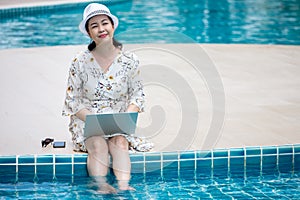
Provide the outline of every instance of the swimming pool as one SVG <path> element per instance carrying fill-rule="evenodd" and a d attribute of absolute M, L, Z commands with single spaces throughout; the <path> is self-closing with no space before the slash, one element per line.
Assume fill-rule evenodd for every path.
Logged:
<path fill-rule="evenodd" d="M 0 197 L 10 198 L 35 199 L 104 199 L 108 197 L 112 199 L 225 199 L 295 199 L 299 197 L 300 193 L 299 187 L 300 183 L 300 144 L 293 145 L 219 149 L 207 151 L 157 152 L 130 155 L 132 163 L 132 178 L 131 182 L 137 191 L 133 192 L 124 192 L 113 195 L 101 195 L 96 193 L 93 184 L 87 176 L 86 167 L 86 154 L 64 155 L 37 155 L 15 156 L 0 156 Z M 115 184 L 111 175 L 110 181 Z"/>
<path fill-rule="evenodd" d="M 247 0 L 243 1 L 237 0 L 221 0 L 217 1 L 199 0 L 185 0 L 163 1 L 158 0 L 146 1 L 139 1 L 135 0 L 129 1 L 119 0 L 117 1 L 102 1 L 110 7 L 111 11 L 119 17 L 120 21 L 120 25 L 116 33 L 119 40 L 124 43 L 188 43 L 170 35 L 169 31 L 185 34 L 196 42 L 201 43 L 230 43 L 265 44 L 275 44 L 300 45 L 300 4 L 299 0 L 285 0 L 281 1 L 273 0 Z M 0 10 L 0 49 L 11 48 L 46 46 L 80 44 L 85 44 L 89 42 L 89 39 L 82 35 L 77 28 L 82 16 L 82 10 L 88 3 L 77 3 L 75 4 L 69 4 L 11 9 L 4 9 Z"/>

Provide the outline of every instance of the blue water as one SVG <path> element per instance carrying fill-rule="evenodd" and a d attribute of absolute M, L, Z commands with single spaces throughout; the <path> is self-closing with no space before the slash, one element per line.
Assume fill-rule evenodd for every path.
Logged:
<path fill-rule="evenodd" d="M 41 180 L 34 182 L 22 182 L 6 184 L 0 184 L 0 198 L 5 196 L 5 199 L 16 199 L 18 198 L 27 199 L 117 199 L 208 199 L 297 199 L 300 195 L 299 185 L 300 185 L 300 172 L 280 172 L 276 170 L 271 170 L 266 173 L 262 173 L 258 171 L 252 170 L 246 173 L 242 171 L 236 171 L 229 173 L 223 170 L 220 172 L 196 172 L 190 169 L 187 169 L 178 174 L 176 170 L 164 172 L 166 173 L 155 172 L 143 174 L 133 174 L 131 182 L 136 191 L 132 192 L 118 192 L 117 194 L 103 195 L 97 193 L 96 188 L 88 177 L 75 177 L 72 183 L 71 178 L 63 180 L 58 180 L 45 182 Z M 111 183 L 116 187 L 116 183 L 111 180 Z"/>
<path fill-rule="evenodd" d="M 230 44 L 234 43 L 259 44 L 275 44 L 300 45 L 300 0 L 220 0 L 216 1 L 212 0 L 177 0 L 163 1 L 159 0 L 145 1 L 122 1 L 118 3 L 109 3 L 108 5 L 113 13 L 119 17 L 120 21 L 120 25 L 116 32 L 117 38 L 124 43 L 182 43 L 194 41 L 198 43 L 225 43 Z M 13 16 L 9 15 L 1 15 L 0 34 L 0 49 L 11 48 L 45 46 L 62 45 L 85 44 L 89 42 L 89 39 L 82 35 L 77 28 L 82 16 L 82 11 L 86 4 L 71 8 L 57 9 L 47 9 L 42 11 L 15 13 Z M 186 35 L 193 40 L 186 41 L 180 34 Z M 170 34 L 170 31 L 179 34 Z"/>

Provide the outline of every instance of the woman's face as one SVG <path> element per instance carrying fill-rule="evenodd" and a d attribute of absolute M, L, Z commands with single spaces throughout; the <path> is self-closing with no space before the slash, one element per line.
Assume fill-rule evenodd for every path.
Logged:
<path fill-rule="evenodd" d="M 104 15 L 99 15 L 92 17 L 88 22 L 88 31 L 89 35 L 94 42 L 95 40 L 96 45 L 102 44 L 104 42 L 108 42 L 108 41 L 112 42 L 113 37 L 114 33 L 114 29 L 113 25 L 108 16 Z"/>

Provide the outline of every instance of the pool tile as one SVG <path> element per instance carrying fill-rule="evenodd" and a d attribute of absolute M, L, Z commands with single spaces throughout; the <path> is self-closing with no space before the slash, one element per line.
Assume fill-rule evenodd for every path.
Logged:
<path fill-rule="evenodd" d="M 87 168 L 86 164 L 74 164 L 74 176 L 88 176 Z"/>
<path fill-rule="evenodd" d="M 160 163 L 161 159 L 161 154 L 159 153 L 153 153 L 149 154 L 146 154 L 145 158 L 146 162 L 149 161 L 159 161 Z"/>
<path fill-rule="evenodd" d="M 292 154 L 293 152 L 293 146 L 291 145 L 287 145 L 283 146 L 279 146 L 278 149 L 279 152 L 277 153 L 282 154 L 288 154 L 286 153 Z"/>
<path fill-rule="evenodd" d="M 35 161 L 39 164 L 52 164 L 53 162 L 53 155 L 40 155 L 36 158 L 37 160 Z"/>
<path fill-rule="evenodd" d="M 296 170 L 300 171 L 300 153 L 298 153 L 294 155 L 294 170 Z"/>
<path fill-rule="evenodd" d="M 32 182 L 35 176 L 35 166 L 33 165 L 19 165 L 18 168 L 18 180 L 21 182 Z"/>
<path fill-rule="evenodd" d="M 146 163 L 145 169 L 147 173 L 150 172 L 160 171 L 161 169 L 161 162 L 150 162 Z"/>
<path fill-rule="evenodd" d="M 213 167 L 216 168 L 227 168 L 228 166 L 228 158 L 226 157 L 224 158 L 214 158 L 213 161 Z"/>
<path fill-rule="evenodd" d="M 38 165 L 36 166 L 37 170 L 37 176 L 40 180 L 41 181 L 52 181 L 54 176 L 53 167 L 53 165 Z"/>
<path fill-rule="evenodd" d="M 266 169 L 275 168 L 277 165 L 277 155 L 272 155 L 272 154 L 270 155 L 266 156 L 268 155 L 263 156 L 262 161 L 263 169 L 268 170 Z"/>
<path fill-rule="evenodd" d="M 138 173 L 144 173 L 144 164 L 142 163 L 131 163 L 131 171 L 133 174 Z"/>
<path fill-rule="evenodd" d="M 16 162 L 16 156 L 1 156 L 0 159 L 0 167 L 2 167 L 2 164 L 15 164 Z"/>
<path fill-rule="evenodd" d="M 230 157 L 243 157 L 244 155 L 244 149 L 242 148 L 233 148 L 231 149 L 230 150 Z"/>
<path fill-rule="evenodd" d="M 295 153 L 300 153 L 300 144 L 296 144 L 298 145 L 294 145 L 294 153 L 297 154 Z"/>
<path fill-rule="evenodd" d="M 28 156 L 30 155 L 26 156 L 19 156 L 18 161 L 19 164 L 34 164 L 35 163 L 35 159 L 33 155 Z"/>
<path fill-rule="evenodd" d="M 212 156 L 212 155 L 211 151 L 207 151 L 206 150 L 202 151 L 198 151 L 196 154 L 196 157 L 199 158 L 211 158 Z"/>
<path fill-rule="evenodd" d="M 181 152 L 180 155 L 180 160 L 189 159 L 195 159 L 195 151 L 184 151 L 186 152 Z"/>
<path fill-rule="evenodd" d="M 259 147 L 248 147 L 250 148 L 246 148 L 246 156 L 253 155 L 260 155 L 261 153 L 261 148 Z"/>
<path fill-rule="evenodd" d="M 289 172 L 293 170 L 292 159 L 293 161 L 293 155 L 279 155 L 278 166 L 279 171 L 282 172 Z"/>
<path fill-rule="evenodd" d="M 63 164 L 67 164 L 65 163 L 72 164 L 72 157 L 69 155 L 56 155 L 55 158 L 55 163 L 58 164 L 56 163 Z"/>
<path fill-rule="evenodd" d="M 195 169 L 195 161 L 193 160 L 181 160 L 179 163 L 180 170 L 191 169 Z"/>
<path fill-rule="evenodd" d="M 211 168 L 212 166 L 212 160 L 210 159 L 200 159 L 196 161 L 196 166 L 197 164 L 196 168 L 198 169 L 205 168 Z"/>
<path fill-rule="evenodd" d="M 262 150 L 262 154 L 265 155 L 276 155 L 277 153 L 277 147 L 271 146 L 269 147 L 263 147 Z"/>
<path fill-rule="evenodd" d="M 173 161 L 178 160 L 178 153 L 176 152 L 163 152 L 163 161 L 167 161 L 165 160 L 169 161 L 169 160 Z"/>
<path fill-rule="evenodd" d="M 247 156 L 246 159 L 246 164 L 247 168 L 249 166 L 256 166 L 256 165 L 260 166 L 261 162 L 261 156 L 259 155 L 254 155 L 250 156 Z"/>
<path fill-rule="evenodd" d="M 225 156 L 227 159 L 228 155 L 228 150 L 222 149 L 218 149 L 214 151 L 213 150 L 213 155 L 214 159 L 216 156 L 217 158 L 222 157 L 224 158 Z"/>
<path fill-rule="evenodd" d="M 74 163 L 86 163 L 87 161 L 87 154 L 74 154 Z"/>
<path fill-rule="evenodd" d="M 177 171 L 178 167 L 178 161 L 164 161 L 163 163 L 163 167 L 165 170 L 172 169 L 176 169 Z"/>
<path fill-rule="evenodd" d="M 72 171 L 72 164 L 56 164 L 55 167 L 55 175 L 58 179 L 62 178 L 71 177 L 73 172 Z"/>
<path fill-rule="evenodd" d="M 143 154 L 131 154 L 130 157 L 131 163 L 138 163 L 142 162 L 143 163 L 144 162 L 144 158 Z"/>

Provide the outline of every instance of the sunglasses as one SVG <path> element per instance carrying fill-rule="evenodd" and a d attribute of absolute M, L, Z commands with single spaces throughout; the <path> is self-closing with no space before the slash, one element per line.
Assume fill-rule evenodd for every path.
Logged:
<path fill-rule="evenodd" d="M 53 142 L 54 142 L 54 139 L 50 138 L 47 138 L 41 141 L 41 143 L 43 148 L 47 147 L 47 145 L 48 145 Z"/>

